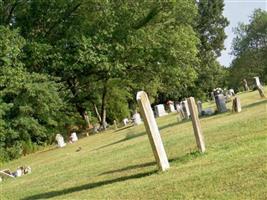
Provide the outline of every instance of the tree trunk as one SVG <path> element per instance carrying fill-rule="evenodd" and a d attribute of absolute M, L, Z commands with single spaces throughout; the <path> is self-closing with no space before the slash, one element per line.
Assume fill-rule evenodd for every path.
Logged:
<path fill-rule="evenodd" d="M 96 114 L 99 122 L 101 125 L 101 120 L 102 122 L 101 117 L 100 115 L 97 107 L 96 104 L 93 104 L 95 111 Z"/>
<path fill-rule="evenodd" d="M 107 87 L 107 81 L 108 83 L 107 79 L 104 83 L 104 86 L 102 95 L 102 99 L 101 112 L 101 125 L 104 130 L 106 130 L 106 103 Z"/>

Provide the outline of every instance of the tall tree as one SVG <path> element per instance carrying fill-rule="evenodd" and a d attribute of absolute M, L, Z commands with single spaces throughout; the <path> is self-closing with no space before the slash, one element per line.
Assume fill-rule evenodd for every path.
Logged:
<path fill-rule="evenodd" d="M 226 35 L 224 31 L 225 27 L 229 24 L 228 20 L 223 16 L 224 4 L 224 0 L 215 0 L 217 1 L 209 0 L 199 0 L 197 4 L 198 6 L 198 20 L 196 26 L 196 31 L 198 32 L 200 40 L 199 51 L 198 57 L 200 58 L 200 67 L 198 68 L 198 72 L 199 76 L 196 84 L 198 87 L 197 93 L 205 92 L 206 93 L 212 90 L 213 88 L 218 87 L 218 84 L 221 80 L 223 78 L 224 70 L 216 60 L 221 54 L 221 52 L 224 48 L 224 40 L 226 39 Z"/>

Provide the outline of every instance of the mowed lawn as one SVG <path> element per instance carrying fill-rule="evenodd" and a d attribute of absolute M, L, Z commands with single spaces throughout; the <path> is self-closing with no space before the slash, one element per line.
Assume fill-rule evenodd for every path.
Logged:
<path fill-rule="evenodd" d="M 57 148 L 35 153 L 2 165 L 0 169 L 9 168 L 14 171 L 19 165 L 30 165 L 33 173 L 14 179 L 10 179 L 0 183 L 0 199 L 20 199 L 24 200 L 37 199 L 172 199 L 241 199 L 267 199 L 267 99 L 260 98 L 258 91 L 239 94 L 242 106 L 242 112 L 237 114 L 230 112 L 200 119 L 205 139 L 207 152 L 203 155 L 197 152 L 191 121 L 177 122 L 177 115 L 173 114 L 157 119 L 163 141 L 170 163 L 171 168 L 165 172 L 158 172 L 149 142 L 143 125 L 130 127 L 114 130 L 81 139 L 76 144 L 68 144 L 65 148 L 57 149 Z M 213 105 L 208 102 L 205 107 Z M 81 151 L 75 151 L 81 146 Z"/>

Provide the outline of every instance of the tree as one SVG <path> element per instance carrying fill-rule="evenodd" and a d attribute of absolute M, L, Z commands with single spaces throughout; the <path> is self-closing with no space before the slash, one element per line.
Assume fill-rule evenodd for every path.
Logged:
<path fill-rule="evenodd" d="M 233 51 L 232 53 L 235 57 L 231 65 L 230 70 L 230 78 L 229 76 L 231 86 L 238 88 L 241 84 L 243 79 L 248 79 L 249 83 L 254 83 L 253 76 L 259 76 L 262 82 L 267 82 L 267 60 L 266 56 L 267 50 L 267 12 L 262 10 L 255 10 L 250 19 L 249 24 L 245 24 L 241 23 L 235 30 L 236 36 L 233 41 Z"/>
<path fill-rule="evenodd" d="M 226 35 L 224 31 L 225 27 L 229 24 L 228 20 L 223 16 L 224 2 L 223 0 L 218 0 L 214 1 L 208 0 L 199 0 L 197 4 L 198 8 L 199 17 L 195 29 L 198 34 L 200 39 L 199 52 L 198 56 L 200 60 L 200 66 L 197 70 L 199 75 L 196 84 L 198 87 L 195 92 L 200 95 L 202 92 L 207 93 L 216 87 L 218 87 L 219 82 L 221 82 L 224 77 L 224 72 L 223 68 L 216 60 L 221 54 L 221 52 L 224 48 L 224 40 L 226 39 Z"/>

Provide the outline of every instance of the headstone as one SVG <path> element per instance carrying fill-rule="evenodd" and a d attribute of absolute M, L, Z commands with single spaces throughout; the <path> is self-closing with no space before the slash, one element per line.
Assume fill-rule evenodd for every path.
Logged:
<path fill-rule="evenodd" d="M 241 110 L 241 105 L 239 97 L 235 97 L 233 100 L 233 106 L 232 104 L 233 112 L 239 112 L 237 113 L 241 112 L 242 108 Z"/>
<path fill-rule="evenodd" d="M 215 99 L 214 92 L 209 93 L 211 94 L 211 98 L 214 102 Z"/>
<path fill-rule="evenodd" d="M 137 93 L 137 101 L 140 108 L 141 114 L 143 118 L 146 130 L 153 152 L 155 158 L 157 162 L 159 169 L 163 171 L 167 170 L 170 166 L 169 165 L 168 159 L 163 145 L 160 134 L 152 109 L 147 95 L 144 91 L 141 91 Z"/>
<path fill-rule="evenodd" d="M 201 101 L 197 101 L 197 105 L 198 113 L 201 117 L 202 113 L 202 109 L 203 111 L 202 106 L 202 102 Z"/>
<path fill-rule="evenodd" d="M 185 119 L 185 115 L 183 110 L 182 105 L 183 104 L 180 103 L 176 104 L 176 109 L 179 115 L 178 120 L 179 123 L 180 119 L 182 120 Z"/>
<path fill-rule="evenodd" d="M 175 109 L 173 104 L 169 104 L 169 108 L 170 112 L 175 112 Z"/>
<path fill-rule="evenodd" d="M 56 136 L 56 140 L 58 144 L 58 147 L 62 147 L 66 146 L 66 142 L 65 144 L 64 139 L 62 135 L 61 134 L 57 134 Z"/>
<path fill-rule="evenodd" d="M 229 89 L 228 91 L 229 95 L 234 96 L 235 96 L 235 94 L 234 89 Z"/>
<path fill-rule="evenodd" d="M 143 124 L 142 123 L 142 122 L 140 114 L 136 112 L 133 116 L 133 120 L 135 125 Z"/>
<path fill-rule="evenodd" d="M 245 91 L 249 91 L 249 89 L 246 79 L 243 79 L 243 86 Z"/>
<path fill-rule="evenodd" d="M 215 100 L 218 112 L 220 113 L 227 112 L 226 104 L 225 102 L 225 98 L 223 94 L 218 94 L 220 95 L 215 96 Z"/>
<path fill-rule="evenodd" d="M 167 115 L 167 113 L 166 112 L 163 104 L 158 104 L 160 105 L 156 105 L 155 108 L 154 106 L 155 112 L 156 117 L 159 117 Z"/>
<path fill-rule="evenodd" d="M 203 136 L 202 131 L 200 124 L 199 118 L 198 117 L 198 113 L 196 107 L 195 101 L 193 97 L 189 97 L 191 98 L 187 98 L 187 100 L 191 116 L 194 132 L 195 137 L 198 148 L 200 152 L 204 153 L 205 151 L 205 145 Z"/>
<path fill-rule="evenodd" d="M 256 84 L 256 86 L 258 90 L 261 97 L 265 97 L 264 90 L 264 89 L 260 82 L 259 77 L 254 77 Z"/>
<path fill-rule="evenodd" d="M 185 99 L 185 101 L 182 101 L 182 108 L 186 119 L 189 119 L 190 115 L 190 112 L 188 107 L 188 103 Z"/>
<path fill-rule="evenodd" d="M 129 119 L 128 118 L 124 118 L 123 121 L 124 126 L 125 126 L 129 123 Z"/>
<path fill-rule="evenodd" d="M 71 136 L 70 137 L 72 142 L 74 142 L 78 141 L 78 138 L 76 132 L 71 133 Z"/>

